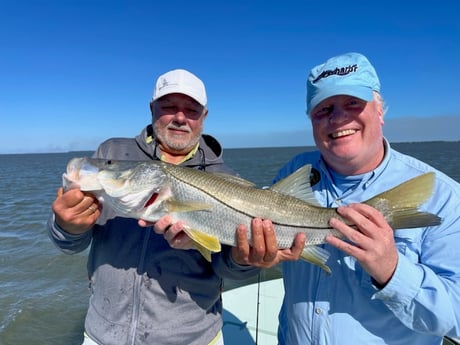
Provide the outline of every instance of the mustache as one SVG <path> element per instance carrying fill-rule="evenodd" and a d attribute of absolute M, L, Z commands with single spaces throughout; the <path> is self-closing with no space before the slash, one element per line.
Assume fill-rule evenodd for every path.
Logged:
<path fill-rule="evenodd" d="M 191 133 L 191 128 L 187 125 L 181 125 L 169 124 L 166 128 L 168 129 L 184 131 L 184 132 Z"/>

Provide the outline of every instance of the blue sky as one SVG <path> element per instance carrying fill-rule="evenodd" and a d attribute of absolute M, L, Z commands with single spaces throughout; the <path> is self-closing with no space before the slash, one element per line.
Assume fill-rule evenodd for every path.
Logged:
<path fill-rule="evenodd" d="M 460 110 L 458 104 L 460 93 L 460 29 L 456 1 L 320 1 L 300 0 L 166 1 L 68 0 L 46 1 L 1 0 L 0 5 L 0 153 L 51 152 L 74 150 L 94 150 L 103 139 L 115 136 L 133 137 L 151 120 L 148 106 L 156 78 L 170 69 L 185 68 L 198 75 L 207 85 L 209 113 L 204 132 L 213 134 L 227 147 L 296 146 L 313 145 L 310 123 L 305 114 L 305 81 L 310 68 L 332 56 L 351 51 L 361 52 L 369 58 L 377 70 L 382 84 L 382 93 L 389 107 L 384 130 L 390 141 L 460 140 Z"/>

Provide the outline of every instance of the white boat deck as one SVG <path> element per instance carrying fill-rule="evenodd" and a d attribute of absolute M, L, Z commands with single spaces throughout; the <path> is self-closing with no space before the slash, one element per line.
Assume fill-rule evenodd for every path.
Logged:
<path fill-rule="evenodd" d="M 281 306 L 284 291 L 282 279 L 275 279 L 258 283 L 251 284 L 230 290 L 223 293 L 223 301 L 224 305 L 223 320 L 224 320 L 223 331 L 225 344 L 250 345 L 258 344 L 269 345 L 277 345 L 278 312 Z"/>

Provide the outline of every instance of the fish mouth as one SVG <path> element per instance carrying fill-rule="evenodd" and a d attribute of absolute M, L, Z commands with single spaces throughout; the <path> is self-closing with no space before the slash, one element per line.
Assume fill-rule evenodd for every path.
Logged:
<path fill-rule="evenodd" d="M 354 129 L 345 129 L 347 130 L 342 130 L 334 132 L 330 134 L 329 133 L 329 138 L 334 139 L 336 139 L 352 135 L 356 133 L 358 131 Z"/>

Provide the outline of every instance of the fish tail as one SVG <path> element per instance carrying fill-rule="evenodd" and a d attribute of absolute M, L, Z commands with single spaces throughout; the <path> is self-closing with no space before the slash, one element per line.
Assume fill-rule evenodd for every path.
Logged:
<path fill-rule="evenodd" d="M 385 217 L 390 226 L 394 229 L 413 228 L 439 225 L 442 219 L 436 215 L 426 212 L 419 211 L 418 209 L 432 194 L 435 178 L 435 174 L 431 172 L 416 177 L 401 184 L 392 189 L 380 194 L 365 203 L 379 210 Z"/>

